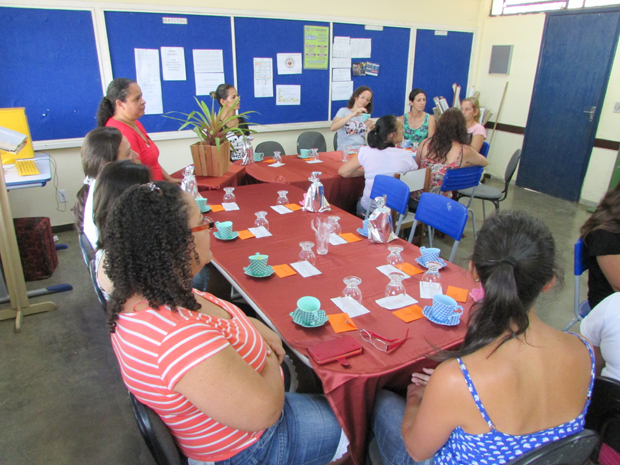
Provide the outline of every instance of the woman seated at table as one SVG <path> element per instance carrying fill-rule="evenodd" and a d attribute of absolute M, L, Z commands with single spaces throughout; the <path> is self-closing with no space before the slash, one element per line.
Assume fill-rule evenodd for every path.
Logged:
<path fill-rule="evenodd" d="M 372 98 L 373 94 L 370 88 L 366 86 L 361 86 L 356 89 L 348 101 L 347 106 L 339 109 L 330 127 L 330 131 L 337 131 L 337 139 L 338 145 L 337 150 L 343 150 L 347 145 L 352 149 L 357 149 L 365 144 L 365 136 L 367 132 L 373 129 L 374 123 L 364 115 L 370 115 L 373 108 Z"/>
<path fill-rule="evenodd" d="M 211 219 L 202 215 L 194 199 L 175 185 L 163 182 L 155 182 L 131 187 L 121 195 L 108 218 L 104 234 L 106 253 L 104 268 L 114 287 L 108 306 L 108 322 L 113 346 L 127 387 L 137 398 L 159 413 L 192 465 L 213 461 L 225 464 L 325 464 L 338 457 L 339 443 L 347 441 L 324 396 L 285 393 L 280 366 L 284 353 L 281 339 L 264 324 L 248 317 L 234 305 L 191 288 L 191 276 L 211 260 L 210 239 Z"/>
<path fill-rule="evenodd" d="M 540 221 L 523 212 L 507 211 L 498 213 L 486 220 L 475 242 L 470 269 L 476 279 L 480 279 L 486 296 L 472 308 L 463 345 L 436 369 L 427 381 L 425 375 L 415 374 L 408 388 L 406 399 L 387 391 L 381 391 L 376 400 L 373 427 L 384 464 L 414 464 L 433 457 L 436 464 L 506 463 L 527 451 L 583 430 L 594 378 L 594 356 L 590 344 L 579 336 L 554 329 L 539 320 L 534 308 L 537 297 L 553 287 L 558 275 L 554 240 L 548 228 Z"/>
<path fill-rule="evenodd" d="M 78 191 L 76 202 L 73 210 L 76 220 L 76 229 L 86 235 L 93 249 L 96 249 L 99 234 L 93 220 L 93 198 L 97 178 L 104 167 L 109 163 L 119 160 L 129 160 L 136 161 L 137 155 L 131 148 L 127 138 L 123 136 L 118 129 L 110 127 L 101 127 L 91 131 L 85 136 L 81 151 L 82 166 L 85 176 L 82 188 Z"/>
<path fill-rule="evenodd" d="M 247 136 L 250 134 L 247 121 L 242 117 L 236 114 L 240 107 L 240 97 L 234 87 L 229 84 L 220 84 L 217 88 L 215 92 L 211 92 L 211 97 L 217 101 L 220 107 L 224 109 L 221 118 L 224 120 L 228 120 L 225 125 L 228 129 L 238 129 L 227 131 L 226 138 L 230 141 L 231 147 L 230 157 L 231 161 L 243 159 L 243 136 Z"/>
<path fill-rule="evenodd" d="M 468 145 L 468 136 L 463 115 L 459 109 L 451 108 L 443 113 L 437 124 L 436 131 L 432 138 L 425 140 L 418 149 L 416 156 L 417 164 L 423 169 L 430 167 L 431 171 L 429 188 L 430 192 L 451 197 L 451 192 L 441 192 L 441 188 L 445 174 L 449 170 L 471 165 L 486 166 L 489 161 Z M 412 201 L 409 205 L 415 209 L 422 191 L 412 193 Z"/>
<path fill-rule="evenodd" d="M 580 233 L 587 247 L 588 265 L 588 301 L 592 309 L 605 298 L 615 292 L 620 291 L 620 183 L 614 188 L 608 191 L 599 204 L 594 212 L 581 228 Z"/>
<path fill-rule="evenodd" d="M 409 112 L 398 119 L 403 122 L 404 134 L 404 139 L 408 140 L 419 145 L 425 139 L 433 136 L 435 129 L 435 120 L 434 116 L 429 114 L 424 111 L 427 99 L 426 95 L 422 89 L 416 88 L 411 91 L 409 95 L 409 101 L 411 108 Z"/>
<path fill-rule="evenodd" d="M 585 337 L 592 343 L 597 364 L 596 374 L 612 378 L 620 381 L 620 292 L 616 292 L 607 297 L 592 309 L 585 318 L 581 321 L 580 330 L 581 334 Z"/>
<path fill-rule="evenodd" d="M 480 106 L 477 98 L 470 97 L 465 99 L 461 103 L 461 109 L 465 118 L 467 130 L 471 138 L 470 145 L 476 152 L 480 152 L 483 143 L 486 138 L 486 128 L 479 122 L 480 118 Z"/>
<path fill-rule="evenodd" d="M 395 115 L 387 115 L 380 118 L 368 135 L 368 146 L 361 147 L 357 157 L 353 157 L 338 169 L 338 174 L 344 177 L 352 177 L 365 176 L 364 192 L 357 205 L 357 214 L 364 217 L 369 207 L 374 210 L 375 206 L 374 199 L 370 199 L 370 195 L 374 181 L 375 175 L 391 175 L 416 170 L 418 166 L 410 153 L 403 149 L 394 147 L 403 140 L 403 124 Z"/>
<path fill-rule="evenodd" d="M 156 144 L 151 140 L 142 124 L 138 120 L 145 112 L 146 103 L 142 96 L 141 87 L 134 81 L 127 78 L 116 78 L 109 84 L 106 95 L 101 100 L 97 114 L 98 127 L 115 127 L 126 137 L 134 151 L 138 154 L 139 160 L 151 170 L 151 177 L 155 180 L 163 180 L 180 183 L 181 180 L 172 178 L 159 164 L 159 150 Z"/>

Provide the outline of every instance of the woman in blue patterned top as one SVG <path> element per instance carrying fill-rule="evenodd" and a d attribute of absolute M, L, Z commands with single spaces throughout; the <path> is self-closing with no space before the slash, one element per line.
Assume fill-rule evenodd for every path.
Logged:
<path fill-rule="evenodd" d="M 558 275 L 554 241 L 548 228 L 540 221 L 523 212 L 504 211 L 486 220 L 475 243 L 470 269 L 475 278 L 481 280 L 485 293 L 484 298 L 472 309 L 463 346 L 437 367 L 431 376 L 414 374 L 405 399 L 388 391 L 381 391 L 376 400 L 373 425 L 383 464 L 412 464 L 429 459 L 427 463 L 444 464 L 503 464 L 539 446 L 582 431 L 594 377 L 594 357 L 589 343 L 576 335 L 555 330 L 541 321 L 534 310 L 537 297 L 553 287 Z"/>

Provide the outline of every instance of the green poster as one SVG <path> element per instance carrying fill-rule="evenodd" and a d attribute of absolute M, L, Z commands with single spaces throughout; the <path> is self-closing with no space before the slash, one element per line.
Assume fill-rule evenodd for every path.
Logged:
<path fill-rule="evenodd" d="M 304 26 L 304 69 L 328 69 L 329 49 L 329 27 L 311 26 Z"/>

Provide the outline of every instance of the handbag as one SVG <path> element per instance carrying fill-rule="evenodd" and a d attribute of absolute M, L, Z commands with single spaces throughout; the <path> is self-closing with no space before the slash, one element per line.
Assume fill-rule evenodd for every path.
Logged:
<path fill-rule="evenodd" d="M 318 365 L 323 365 L 337 360 L 343 367 L 347 368 L 351 366 L 346 357 L 350 357 L 361 354 L 363 349 L 360 343 L 350 336 L 342 337 L 318 344 L 308 348 L 308 353 Z"/>

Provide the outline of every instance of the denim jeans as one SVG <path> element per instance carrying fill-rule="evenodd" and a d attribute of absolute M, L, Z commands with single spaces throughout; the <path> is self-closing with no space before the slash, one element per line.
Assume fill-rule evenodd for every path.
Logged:
<path fill-rule="evenodd" d="M 284 406 L 282 414 L 278 422 L 266 430 L 256 443 L 240 452 L 230 459 L 214 462 L 218 465 L 256 465 L 260 464 L 295 465 L 324 465 L 332 461 L 339 445 L 342 431 L 326 399 L 322 395 L 286 393 Z M 210 463 L 189 459 L 189 465 L 201 465 Z"/>
<path fill-rule="evenodd" d="M 376 439 L 381 459 L 384 465 L 432 465 L 434 462 L 432 458 L 422 462 L 415 462 L 407 452 L 401 433 L 401 426 L 404 414 L 406 404 L 406 400 L 402 397 L 392 392 L 385 390 L 381 390 L 376 397 L 372 421 L 373 429 Z"/>

